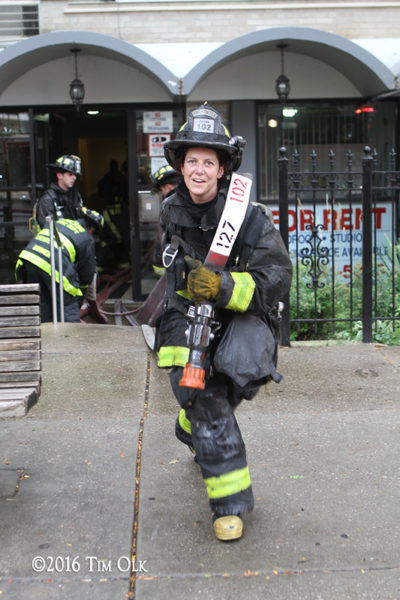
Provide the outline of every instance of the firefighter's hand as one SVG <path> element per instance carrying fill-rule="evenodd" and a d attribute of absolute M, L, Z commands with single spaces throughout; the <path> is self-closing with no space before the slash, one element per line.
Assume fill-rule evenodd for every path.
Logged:
<path fill-rule="evenodd" d="M 190 270 L 187 281 L 187 288 L 190 296 L 193 301 L 198 302 L 208 300 L 216 299 L 221 289 L 221 275 L 212 271 L 204 266 L 200 261 L 189 256 L 185 256 L 185 261 Z"/>

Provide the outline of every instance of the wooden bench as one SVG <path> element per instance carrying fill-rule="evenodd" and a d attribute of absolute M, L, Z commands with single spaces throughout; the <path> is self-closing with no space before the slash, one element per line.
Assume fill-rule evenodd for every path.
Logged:
<path fill-rule="evenodd" d="M 31 406 L 36 403 L 40 395 L 41 381 L 41 339 L 40 316 L 40 284 L 15 284 L 13 285 L 0 285 L 0 417 L 15 417 L 25 415 Z"/>

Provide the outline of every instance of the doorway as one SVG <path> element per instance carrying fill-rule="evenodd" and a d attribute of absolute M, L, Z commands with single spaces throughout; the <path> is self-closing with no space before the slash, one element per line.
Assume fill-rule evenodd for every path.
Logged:
<path fill-rule="evenodd" d="M 128 105 L 130 106 L 81 107 L 79 111 L 70 106 L 31 108 L 21 110 L 5 109 L 0 118 L 0 124 L 3 128 L 2 143 L 0 150 L 0 238 L 1 254 L 0 275 L 3 282 L 14 283 L 14 267 L 19 253 L 34 234 L 27 227 L 35 201 L 50 183 L 52 171 L 46 166 L 64 154 L 76 154 L 82 158 L 82 175 L 79 181 L 79 188 L 84 204 L 102 213 L 110 199 L 99 193 L 100 182 L 109 171 L 111 164 L 116 166 L 119 178 L 125 179 L 125 191 L 120 200 L 123 207 L 119 215 L 118 233 L 122 239 L 122 251 L 107 256 L 106 271 L 113 274 L 128 264 L 132 271 L 131 299 L 138 300 L 147 295 L 157 281 L 152 265 L 151 253 L 157 232 L 161 199 L 153 188 L 151 174 L 165 161 L 162 150 L 154 141 L 159 127 L 166 139 L 173 137 L 184 119 L 184 105 Z M 115 205 L 115 195 L 110 201 Z M 108 253 L 109 242 L 105 245 Z"/>

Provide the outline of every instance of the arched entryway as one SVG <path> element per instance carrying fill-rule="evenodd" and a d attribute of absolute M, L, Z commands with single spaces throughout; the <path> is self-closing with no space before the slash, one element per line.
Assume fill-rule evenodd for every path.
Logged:
<path fill-rule="evenodd" d="M 5 225 L 0 228 L 0 241 L 4 246 L 2 254 L 5 258 L 2 278 L 12 279 L 11 267 L 21 247 L 31 236 L 27 224 L 36 197 L 50 180 L 46 165 L 63 153 L 75 153 L 83 158 L 83 173 L 80 186 L 86 205 L 102 210 L 105 199 L 98 196 L 98 183 L 109 169 L 110 161 L 116 161 L 127 179 L 128 223 L 124 222 L 133 274 L 133 296 L 139 298 L 143 292 L 143 260 L 148 251 L 157 219 L 157 198 L 152 197 L 150 176 L 163 159 L 153 141 L 158 131 L 171 136 L 183 119 L 182 107 L 177 102 L 178 79 L 159 62 L 141 50 L 125 42 L 105 35 L 81 31 L 64 31 L 35 36 L 7 48 L 0 56 L 0 89 L 2 140 L 0 167 L 2 178 L 0 182 L 0 207 Z M 69 97 L 69 84 L 75 76 L 74 52 L 78 47 L 77 66 L 78 76 L 85 85 L 85 98 L 78 111 Z M 118 257 L 115 269 L 120 268 L 124 257 Z M 144 270 L 152 269 L 148 260 Z"/>

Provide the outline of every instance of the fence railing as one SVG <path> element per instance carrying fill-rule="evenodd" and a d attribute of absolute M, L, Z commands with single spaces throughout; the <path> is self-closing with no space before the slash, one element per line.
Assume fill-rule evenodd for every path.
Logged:
<path fill-rule="evenodd" d="M 383 170 L 378 169 L 378 156 L 366 146 L 361 168 L 353 170 L 353 153 L 347 151 L 344 170 L 336 171 L 336 157 L 331 149 L 328 158 L 328 168 L 318 170 L 318 158 L 315 152 L 311 153 L 307 167 L 300 172 L 300 157 L 296 151 L 289 159 L 285 148 L 281 148 L 278 161 L 279 175 L 279 226 L 282 237 L 291 254 L 294 270 L 291 293 L 284 300 L 281 340 L 283 345 L 289 345 L 292 336 L 298 339 L 325 338 L 346 333 L 351 337 L 358 328 L 364 342 L 371 342 L 379 328 L 390 327 L 394 331 L 400 324 L 400 278 L 399 215 L 400 171 L 396 170 L 396 152 L 392 152 L 389 158 L 390 168 Z"/>

